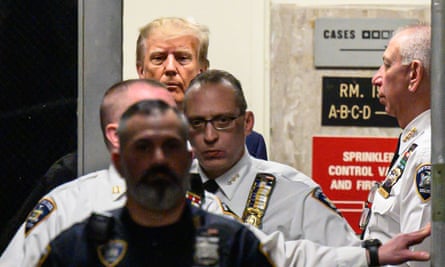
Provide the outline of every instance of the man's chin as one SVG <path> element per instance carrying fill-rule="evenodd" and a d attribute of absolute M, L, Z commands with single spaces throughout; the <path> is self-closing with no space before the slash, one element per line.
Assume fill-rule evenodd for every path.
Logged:
<path fill-rule="evenodd" d="M 173 209 L 179 205 L 180 205 L 181 201 L 185 196 L 185 191 L 178 187 L 166 186 L 159 186 L 143 189 L 139 191 L 131 193 L 134 200 L 146 209 L 159 212 L 163 211 L 167 211 Z"/>

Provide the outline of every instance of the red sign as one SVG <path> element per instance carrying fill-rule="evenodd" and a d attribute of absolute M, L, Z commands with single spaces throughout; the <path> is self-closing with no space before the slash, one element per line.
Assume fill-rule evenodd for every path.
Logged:
<path fill-rule="evenodd" d="M 357 234 L 361 232 L 358 226 L 361 213 L 364 207 L 368 193 L 374 183 L 384 180 L 397 145 L 397 138 L 360 137 L 325 137 L 315 136 L 313 142 L 312 178 L 322 187 L 323 191 L 336 206 Z"/>

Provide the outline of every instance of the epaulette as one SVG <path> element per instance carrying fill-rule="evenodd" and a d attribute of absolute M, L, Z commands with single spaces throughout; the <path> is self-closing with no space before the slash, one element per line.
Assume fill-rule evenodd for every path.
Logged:
<path fill-rule="evenodd" d="M 272 174 L 264 173 L 258 173 L 255 178 L 250 190 L 249 196 L 244 210 L 242 219 L 245 223 L 250 224 L 260 229 L 262 222 L 262 218 L 267 208 L 268 203 L 272 192 L 275 185 L 276 179 Z"/>

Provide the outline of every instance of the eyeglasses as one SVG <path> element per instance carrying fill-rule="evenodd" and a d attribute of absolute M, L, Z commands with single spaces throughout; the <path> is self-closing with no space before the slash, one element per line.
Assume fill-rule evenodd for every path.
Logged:
<path fill-rule="evenodd" d="M 374 200 L 375 195 L 377 190 L 380 186 L 380 183 L 376 182 L 375 182 L 371 188 L 367 199 L 365 203 L 365 206 L 362 212 L 359 223 L 359 226 L 361 230 L 365 230 L 369 222 L 371 214 L 371 207 Z"/>
<path fill-rule="evenodd" d="M 199 131 L 200 131 L 204 130 L 207 124 L 208 123 L 209 123 L 213 126 L 215 130 L 219 130 L 218 131 L 231 129 L 235 125 L 234 121 L 238 118 L 245 114 L 243 113 L 240 114 L 236 116 L 231 116 L 223 115 L 217 116 L 211 119 L 191 119 L 190 118 L 189 123 L 192 129 Z"/>

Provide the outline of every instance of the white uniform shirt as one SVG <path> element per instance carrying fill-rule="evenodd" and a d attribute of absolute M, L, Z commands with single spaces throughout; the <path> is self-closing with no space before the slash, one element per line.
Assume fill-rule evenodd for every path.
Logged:
<path fill-rule="evenodd" d="M 375 195 L 371 210 L 371 217 L 364 236 L 365 239 L 374 238 L 379 238 L 383 243 L 398 234 L 410 232 L 421 229 L 431 220 L 431 203 L 429 194 L 422 194 L 418 191 L 425 192 L 419 185 L 426 179 L 431 172 L 431 123 L 430 118 L 431 114 L 430 109 L 419 115 L 405 127 L 402 133 L 399 151 L 399 157 L 392 169 L 397 168 L 402 160 L 406 151 L 410 148 L 412 144 L 417 144 L 417 146 L 407 160 L 403 173 L 393 186 L 388 198 L 384 198 L 382 194 L 377 191 Z M 420 245 L 413 246 L 413 250 L 421 250 L 430 251 L 431 241 L 430 237 L 423 241 Z M 430 266 L 430 262 L 409 262 L 400 266 Z M 430 174 L 427 183 L 431 184 L 431 176 Z"/>
<path fill-rule="evenodd" d="M 308 240 L 304 240 L 284 241 L 283 233 L 276 231 L 267 235 L 255 227 L 250 225 L 247 225 L 254 233 L 262 243 L 262 249 L 266 251 L 274 262 L 276 267 L 307 267 L 311 266 L 334 267 L 368 267 L 368 264 L 365 249 L 357 246 L 341 247 L 329 247 L 320 245 Z"/>
<path fill-rule="evenodd" d="M 37 221 L 32 229 L 25 235 L 25 222 L 20 228 L 0 259 L 0 266 L 35 266 L 38 260 L 49 242 L 61 232 L 74 224 L 87 218 L 94 211 L 100 212 L 122 207 L 126 201 L 125 192 L 126 188 L 125 183 L 112 165 L 108 170 L 103 170 L 86 175 L 56 188 L 44 197 L 39 203 L 50 201 L 55 205 L 48 215 Z M 349 247 L 337 248 L 324 247 L 305 240 L 284 242 L 283 233 L 275 232 L 270 235 L 266 235 L 257 229 L 252 229 L 261 241 L 265 249 L 278 266 L 324 266 L 328 267 L 347 266 L 367 266 L 365 250 L 357 247 L 353 248 Z M 201 207 L 206 210 L 218 214 L 222 213 L 220 200 L 212 194 L 205 192 L 205 201 Z"/>
<path fill-rule="evenodd" d="M 241 218 L 243 214 L 252 184 L 257 173 L 269 173 L 277 178 L 266 210 L 263 218 L 261 231 L 270 234 L 277 230 L 283 233 L 285 240 L 307 239 L 323 245 L 335 246 L 360 245 L 360 242 L 344 218 L 340 216 L 332 209 L 313 196 L 313 191 L 319 187 L 312 179 L 288 166 L 274 162 L 256 159 L 245 153 L 238 163 L 223 175 L 215 179 L 219 186 L 219 190 L 215 194 L 237 215 Z M 191 172 L 199 173 L 204 183 L 208 179 L 195 159 Z"/>

